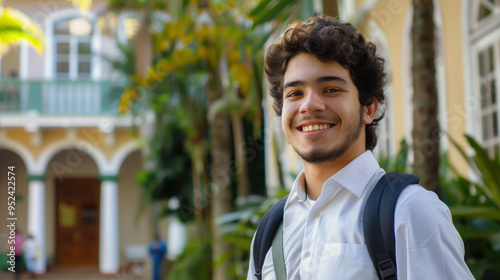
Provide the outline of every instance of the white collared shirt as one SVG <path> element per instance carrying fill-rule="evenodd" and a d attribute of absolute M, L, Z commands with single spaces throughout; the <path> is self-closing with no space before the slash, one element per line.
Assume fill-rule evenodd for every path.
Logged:
<path fill-rule="evenodd" d="M 321 194 L 316 201 L 306 200 L 302 185 L 304 180 L 302 171 L 297 177 L 285 205 L 283 241 L 287 280 L 326 279 L 330 280 L 359 279 L 366 280 L 378 278 L 364 241 L 362 214 L 367 198 L 378 181 L 385 173 L 376 160 L 371 151 L 367 151 L 351 162 L 324 183 Z M 403 190 L 397 202 L 395 213 L 396 258 L 398 279 L 437 279 L 441 280 L 474 279 L 465 262 L 463 241 L 454 227 L 448 207 L 432 192 L 426 190 L 419 185 L 410 185 Z M 276 279 L 272 259 L 272 249 L 266 255 L 262 271 L 262 279 L 267 280 Z M 252 253 L 249 266 L 248 279 L 256 279 Z"/>

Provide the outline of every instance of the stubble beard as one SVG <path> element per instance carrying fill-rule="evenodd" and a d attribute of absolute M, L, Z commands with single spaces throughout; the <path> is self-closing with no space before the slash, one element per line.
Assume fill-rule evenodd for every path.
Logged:
<path fill-rule="evenodd" d="M 343 156 L 347 151 L 356 141 L 360 136 L 363 125 L 363 120 L 364 110 L 360 109 L 361 113 L 359 119 L 358 124 L 350 127 L 345 136 L 345 140 L 341 143 L 337 145 L 326 151 L 318 149 L 314 149 L 307 153 L 300 152 L 298 148 L 292 146 L 296 153 L 305 161 L 309 163 L 322 163 L 332 161 L 337 159 Z"/>

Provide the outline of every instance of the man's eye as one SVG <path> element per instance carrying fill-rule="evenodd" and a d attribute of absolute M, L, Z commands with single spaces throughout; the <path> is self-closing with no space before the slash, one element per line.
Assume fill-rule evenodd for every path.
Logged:
<path fill-rule="evenodd" d="M 293 97 L 301 95 L 302 94 L 298 91 L 295 91 L 290 93 L 286 96 L 289 97 Z"/>
<path fill-rule="evenodd" d="M 340 91 L 337 89 L 333 88 L 329 88 L 324 91 L 327 93 L 334 93 Z"/>

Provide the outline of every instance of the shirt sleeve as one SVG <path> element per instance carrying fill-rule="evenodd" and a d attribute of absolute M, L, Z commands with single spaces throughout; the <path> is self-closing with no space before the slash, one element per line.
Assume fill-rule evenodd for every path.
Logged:
<path fill-rule="evenodd" d="M 428 191 L 418 185 L 410 185 L 403 191 L 396 205 L 395 220 L 396 248 L 396 259 L 399 279 L 474 279 L 464 260 L 464 247 L 462 239 L 453 224 L 451 214 L 448 208 L 437 196 L 434 192 Z"/>
<path fill-rule="evenodd" d="M 256 271 L 255 270 L 254 260 L 253 253 L 253 246 L 255 237 L 255 233 L 254 235 L 251 243 L 250 250 L 250 254 L 249 267 L 247 276 L 247 280 L 253 280 L 257 279 L 255 276 Z"/>

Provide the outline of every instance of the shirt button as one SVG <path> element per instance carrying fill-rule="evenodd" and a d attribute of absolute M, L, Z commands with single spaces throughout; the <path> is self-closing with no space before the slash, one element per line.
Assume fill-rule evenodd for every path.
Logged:
<path fill-rule="evenodd" d="M 314 212 L 313 216 L 316 218 L 320 217 L 321 213 L 320 215 L 320 212 Z"/>
<path fill-rule="evenodd" d="M 310 257 L 311 255 L 312 254 L 308 251 L 306 251 L 304 255 L 306 256 L 304 257 Z"/>

